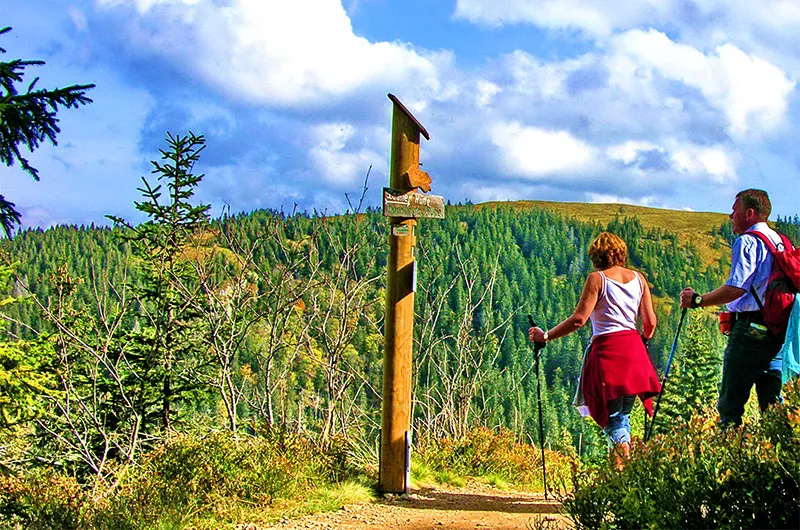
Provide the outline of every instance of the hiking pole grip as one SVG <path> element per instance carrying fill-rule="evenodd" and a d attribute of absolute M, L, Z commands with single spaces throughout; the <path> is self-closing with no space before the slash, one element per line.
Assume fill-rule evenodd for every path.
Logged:
<path fill-rule="evenodd" d="M 546 346 L 546 342 L 538 342 L 534 341 L 534 352 L 537 356 L 537 358 L 538 358 L 540 350 L 541 350 Z M 532 316 L 529 314 L 527 315 L 530 325 L 530 327 L 536 327 L 535 321 L 534 321 Z"/>

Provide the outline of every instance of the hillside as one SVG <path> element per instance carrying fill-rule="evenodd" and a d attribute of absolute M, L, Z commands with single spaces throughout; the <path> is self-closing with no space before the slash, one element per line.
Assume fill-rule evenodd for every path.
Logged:
<path fill-rule="evenodd" d="M 706 265 L 717 262 L 720 258 L 727 260 L 729 256 L 725 246 L 714 245 L 715 238 L 712 234 L 712 229 L 720 226 L 728 221 L 728 215 L 721 213 L 663 209 L 624 204 L 559 202 L 529 200 L 531 201 L 497 202 L 488 202 L 474 205 L 479 208 L 494 207 L 505 205 L 520 209 L 542 208 L 582 222 L 597 222 L 604 226 L 617 217 L 637 217 L 645 229 L 661 229 L 677 234 L 681 243 L 691 243 L 695 245 L 702 260 Z"/>

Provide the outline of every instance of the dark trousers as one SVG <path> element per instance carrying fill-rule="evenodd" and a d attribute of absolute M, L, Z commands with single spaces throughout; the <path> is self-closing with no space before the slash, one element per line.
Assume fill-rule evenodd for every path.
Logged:
<path fill-rule="evenodd" d="M 770 405 L 779 402 L 781 387 L 781 371 L 770 366 L 770 362 L 774 359 L 782 347 L 783 339 L 762 331 L 751 325 L 760 323 L 758 316 L 743 316 L 735 321 L 730 333 L 723 360 L 722 380 L 719 401 L 717 407 L 722 425 L 740 425 L 745 406 L 753 386 L 755 385 L 760 408 L 762 412 Z"/>

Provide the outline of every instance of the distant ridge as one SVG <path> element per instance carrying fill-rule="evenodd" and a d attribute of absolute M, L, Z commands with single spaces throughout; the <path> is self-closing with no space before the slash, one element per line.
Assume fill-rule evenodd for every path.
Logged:
<path fill-rule="evenodd" d="M 712 212 L 701 212 L 665 209 L 617 203 L 595 203 L 561 202 L 529 200 L 519 201 L 494 201 L 477 204 L 474 207 L 483 208 L 510 207 L 520 209 L 538 208 L 548 210 L 584 222 L 597 222 L 605 226 L 617 216 L 631 218 L 636 216 L 646 229 L 656 228 L 677 234 L 681 242 L 686 243 L 691 242 L 696 246 L 705 264 L 715 263 L 721 258 L 726 259 L 729 252 L 724 245 L 717 249 L 713 248 L 712 228 L 721 226 L 729 220 L 728 214 Z"/>

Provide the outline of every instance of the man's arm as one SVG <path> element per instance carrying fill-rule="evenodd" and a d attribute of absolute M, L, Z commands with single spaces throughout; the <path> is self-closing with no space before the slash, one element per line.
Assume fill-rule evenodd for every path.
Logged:
<path fill-rule="evenodd" d="M 728 285 L 723 285 L 708 293 L 701 294 L 702 300 L 701 307 L 722 305 L 734 301 L 743 295 L 746 291 L 740 288 Z M 692 288 L 688 287 L 681 292 L 680 297 L 681 307 L 686 308 L 691 308 L 695 307 L 692 302 L 696 293 Z"/>

